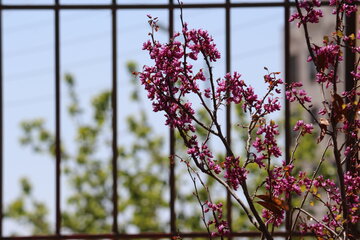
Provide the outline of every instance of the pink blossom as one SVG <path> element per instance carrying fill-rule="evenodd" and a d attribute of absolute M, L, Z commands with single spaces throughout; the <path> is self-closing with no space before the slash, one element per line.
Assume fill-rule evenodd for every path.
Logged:
<path fill-rule="evenodd" d="M 252 145 L 256 149 L 258 153 L 260 153 L 267 158 L 271 158 L 272 156 L 277 157 L 281 157 L 282 153 L 277 143 L 276 136 L 279 135 L 278 126 L 275 122 L 271 121 L 270 122 L 269 124 L 264 124 L 259 127 L 256 133 L 258 135 L 263 135 L 263 140 L 259 137 L 256 138 Z"/>
<path fill-rule="evenodd" d="M 328 69 L 331 65 L 331 67 L 335 65 L 336 61 L 342 61 L 343 57 L 341 56 L 340 47 L 339 45 L 331 44 L 326 45 L 321 47 L 314 44 L 312 48 L 315 56 L 315 62 L 317 67 L 321 70 Z M 308 60 L 308 61 L 312 61 L 313 60 L 310 56 Z"/>
<path fill-rule="evenodd" d="M 227 156 L 224 163 L 225 171 L 224 179 L 225 177 L 234 190 L 237 190 L 239 186 L 240 185 L 245 181 L 247 177 L 248 171 L 240 166 L 240 164 L 239 157 L 234 158 L 236 157 L 229 156 L 228 158 Z"/>
<path fill-rule="evenodd" d="M 286 199 L 293 193 L 299 195 L 301 194 L 300 185 L 300 180 L 295 177 L 291 175 L 291 173 L 294 167 L 293 165 L 286 165 L 284 162 L 282 167 L 275 167 L 271 172 L 270 176 L 266 178 L 266 187 L 269 191 L 271 188 L 271 193 L 273 196 L 278 198 L 284 195 Z"/>
<path fill-rule="evenodd" d="M 357 0 L 347 0 L 343 1 L 335 0 L 330 0 L 330 6 L 338 6 L 340 3 L 339 12 L 345 12 L 347 16 L 349 16 L 357 11 L 357 5 L 356 7 Z M 334 9 L 333 14 L 336 14 L 336 9 Z"/>
<path fill-rule="evenodd" d="M 208 169 L 213 171 L 217 174 L 221 173 L 221 168 L 215 161 L 212 153 L 205 142 L 201 147 L 199 147 L 196 135 L 193 135 L 189 141 L 190 146 L 187 151 L 188 154 L 197 159 L 202 163 L 208 167 Z"/>
<path fill-rule="evenodd" d="M 246 91 L 244 88 L 246 86 L 244 81 L 240 79 L 241 75 L 239 73 L 235 72 L 234 73 L 232 77 L 230 73 L 226 74 L 223 80 L 218 80 L 218 86 L 216 90 L 216 95 L 218 99 L 225 98 L 228 103 L 233 102 L 237 104 L 241 102 Z M 229 96 L 226 95 L 226 93 L 229 93 Z"/>
<path fill-rule="evenodd" d="M 222 221 L 223 215 L 223 211 L 222 209 L 223 205 L 221 202 L 217 204 L 212 203 L 208 201 L 206 201 L 205 204 L 207 207 L 204 212 L 209 212 L 210 210 L 216 215 L 216 219 L 210 220 L 207 223 L 209 226 L 214 224 L 217 230 L 217 232 L 213 232 L 210 234 L 214 237 L 219 236 L 226 236 L 229 232 L 229 227 L 227 221 L 223 220 Z"/>
<path fill-rule="evenodd" d="M 327 112 L 328 111 L 324 108 L 321 108 L 318 112 L 319 115 L 325 115 Z"/>
<path fill-rule="evenodd" d="M 357 223 L 360 219 L 358 212 L 359 212 L 360 200 L 360 177 L 358 173 L 356 172 L 351 172 L 349 171 L 345 173 L 344 178 L 344 182 L 346 189 L 346 197 L 349 214 L 350 221 L 353 223 Z"/>
<path fill-rule="evenodd" d="M 296 124 L 293 129 L 295 131 L 297 131 L 301 129 L 301 135 L 310 134 L 312 133 L 313 129 L 313 125 L 311 124 L 305 124 L 303 120 L 298 120 Z"/>
<path fill-rule="evenodd" d="M 303 89 L 297 89 L 302 86 L 302 83 L 296 82 L 297 83 L 292 83 L 289 85 L 287 87 L 286 95 L 286 99 L 290 101 L 291 102 L 293 102 L 297 100 L 299 103 L 303 104 L 307 102 L 310 103 L 312 99 L 311 98 L 311 97 L 307 95 L 306 91 Z"/>
<path fill-rule="evenodd" d="M 187 31 L 184 32 L 186 37 L 187 37 L 188 43 L 187 41 L 187 46 L 191 51 L 188 56 L 194 60 L 197 60 L 198 54 L 201 53 L 206 57 L 208 57 L 210 61 L 215 62 L 219 59 L 220 59 L 220 54 L 216 47 L 216 45 L 213 41 L 213 39 L 209 34 L 207 31 L 200 29 L 197 30 L 194 29 Z"/>
<path fill-rule="evenodd" d="M 279 98 L 277 97 L 274 98 L 270 97 L 268 98 L 267 99 L 267 103 L 263 105 L 264 111 L 265 109 L 267 113 L 271 113 L 276 111 L 280 111 L 281 107 L 279 100 Z"/>
<path fill-rule="evenodd" d="M 263 209 L 262 212 L 262 216 L 265 220 L 266 225 L 271 223 L 275 225 L 274 226 L 278 227 L 283 223 L 285 216 L 285 211 L 283 210 L 281 210 L 281 214 L 275 214 L 267 209 Z"/>
<path fill-rule="evenodd" d="M 305 10 L 305 14 L 301 15 L 297 12 L 292 15 L 289 20 L 291 22 L 297 19 L 299 20 L 298 24 L 296 25 L 300 28 L 301 24 L 308 23 L 318 23 L 320 18 L 324 16 L 321 10 L 315 8 L 321 6 L 321 1 L 319 0 L 301 0 L 299 3 L 299 7 L 304 10 Z"/>

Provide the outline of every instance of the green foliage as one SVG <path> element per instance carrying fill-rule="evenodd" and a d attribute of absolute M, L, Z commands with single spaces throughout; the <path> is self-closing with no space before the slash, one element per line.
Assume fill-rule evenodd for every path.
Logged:
<path fill-rule="evenodd" d="M 21 178 L 20 181 L 21 186 L 22 188 L 22 192 L 26 195 L 30 195 L 31 193 L 32 187 L 29 181 L 27 181 L 29 180 L 25 178 Z"/>
<path fill-rule="evenodd" d="M 21 224 L 31 226 L 32 230 L 32 234 L 50 234 L 50 225 L 48 219 L 48 210 L 46 206 L 42 203 L 34 199 L 32 194 L 32 190 L 31 185 L 26 178 L 22 178 L 20 181 L 22 189 L 21 195 L 19 196 L 9 204 L 5 210 L 4 215 L 5 218 L 9 218 L 14 220 Z M 14 235 L 17 233 L 11 233 Z"/>
<path fill-rule="evenodd" d="M 52 155 L 56 154 L 55 153 L 54 149 L 55 147 L 55 143 L 54 139 L 52 135 L 45 127 L 45 123 L 43 119 L 33 119 L 35 120 L 25 121 L 21 123 L 21 127 L 23 131 L 23 135 L 20 139 L 21 144 L 26 146 L 30 146 L 34 152 L 43 153 L 48 153 Z"/>
<path fill-rule="evenodd" d="M 68 106 L 68 114 L 71 116 L 75 116 L 81 114 L 82 110 L 79 107 L 79 102 L 77 94 L 74 87 L 75 87 L 75 80 L 73 76 L 71 74 L 67 73 L 66 73 L 64 77 L 64 80 L 68 87 L 68 92 L 69 98 L 71 102 Z"/>
<path fill-rule="evenodd" d="M 110 150 L 111 137 L 109 133 L 111 128 L 111 93 L 108 89 L 94 96 L 91 102 L 92 117 L 87 122 L 83 122 L 85 110 L 80 106 L 75 78 L 70 74 L 66 74 L 64 80 L 68 89 L 69 102 L 67 110 L 68 115 L 73 121 L 75 128 L 74 151 L 69 151 L 65 144 L 61 147 L 63 159 L 62 166 L 63 175 L 69 184 L 69 193 L 62 214 L 62 226 L 64 231 L 76 233 L 100 233 L 111 232 L 112 214 L 112 170 L 111 157 L 104 157 L 104 149 Z M 145 110 L 141 109 L 138 114 L 127 117 L 127 135 L 131 139 L 126 146 L 119 146 L 119 161 L 121 165 L 119 172 L 119 208 L 121 217 L 127 221 L 121 225 L 121 231 L 126 231 L 130 227 L 134 228 L 141 232 L 148 231 L 165 231 L 167 221 L 161 221 L 161 211 L 168 210 L 168 204 L 165 199 L 167 179 L 168 156 L 163 152 L 164 144 L 164 136 L 157 135 L 148 120 Z M 48 206 L 34 199 L 31 183 L 26 177 L 20 180 L 21 194 L 5 207 L 5 217 L 31 229 L 32 234 L 45 234 L 53 232 L 52 225 L 48 218 Z M 45 120 L 41 119 L 25 120 L 21 123 L 22 135 L 20 142 L 23 146 L 30 147 L 35 153 L 55 156 L 55 135 L 47 129 Z M 135 88 L 132 93 L 132 101 L 141 106 L 138 90 Z M 136 63 L 129 63 L 128 68 L 130 72 L 136 71 Z M 136 79 L 132 76 L 132 83 L 136 84 Z"/>
<path fill-rule="evenodd" d="M 93 117 L 96 123 L 99 127 L 103 125 L 106 119 L 107 121 L 108 119 L 109 112 L 111 101 L 111 92 L 109 91 L 105 91 L 101 93 L 93 98 L 92 102 L 92 106 L 94 111 L 94 117 Z"/>

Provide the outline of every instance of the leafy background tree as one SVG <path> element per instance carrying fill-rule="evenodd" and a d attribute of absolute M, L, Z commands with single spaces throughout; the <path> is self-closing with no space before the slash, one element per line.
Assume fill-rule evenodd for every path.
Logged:
<path fill-rule="evenodd" d="M 112 190 L 111 171 L 111 158 L 97 153 L 105 146 L 111 147 L 111 139 L 106 130 L 111 129 L 111 90 L 102 91 L 93 97 L 91 102 L 92 118 L 87 122 L 82 122 L 86 111 L 79 103 L 76 81 L 71 74 L 67 74 L 64 79 L 68 91 L 70 102 L 67 109 L 68 116 L 72 119 L 76 129 L 75 150 L 72 154 L 66 147 L 66 142 L 62 147 L 62 173 L 66 178 L 72 193 L 67 197 L 62 216 L 62 226 L 64 232 L 84 233 L 100 233 L 111 232 Z M 119 177 L 119 210 L 126 218 L 126 223 L 120 226 L 120 231 L 127 231 L 128 227 L 140 232 L 151 231 L 166 231 L 166 222 L 161 221 L 161 212 L 168 209 L 168 204 L 166 200 L 168 156 L 163 151 L 165 143 L 164 136 L 157 135 L 151 125 L 144 109 L 140 111 L 135 115 L 128 116 L 127 121 L 128 133 L 134 140 L 129 146 L 119 146 L 119 156 L 121 160 L 121 168 L 118 173 Z M 22 178 L 20 182 L 21 194 L 5 207 L 5 218 L 11 219 L 31 229 L 31 234 L 45 234 L 53 232 L 51 221 L 49 221 L 49 210 L 46 204 L 35 198 L 32 193 L 32 186 L 28 178 Z M 20 141 L 23 146 L 29 147 L 38 154 L 48 154 L 54 157 L 55 136 L 46 127 L 46 122 L 42 119 L 34 119 L 21 122 L 22 134 Z M 142 104 L 136 87 L 130 95 L 134 103 Z M 128 69 L 130 73 L 136 70 L 136 63 L 128 62 Z M 135 84 L 134 76 L 130 81 Z"/>

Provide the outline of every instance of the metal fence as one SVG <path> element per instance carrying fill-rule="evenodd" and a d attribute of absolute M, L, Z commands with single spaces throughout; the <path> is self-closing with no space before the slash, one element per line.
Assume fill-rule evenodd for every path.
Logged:
<path fill-rule="evenodd" d="M 174 163 L 169 162 L 170 204 L 170 232 L 162 233 L 146 233 L 132 234 L 118 233 L 118 188 L 117 184 L 118 174 L 118 148 L 117 123 L 118 117 L 116 109 L 118 104 L 117 81 L 117 25 L 118 9 L 163 9 L 168 11 L 169 37 L 174 30 L 174 10 L 179 9 L 179 5 L 175 4 L 175 0 L 169 0 L 167 4 L 149 4 L 121 4 L 121 0 L 112 0 L 112 4 L 95 4 L 67 5 L 61 4 L 59 0 L 55 0 L 54 4 L 48 5 L 16 5 L 4 4 L 0 1 L 0 208 L 0 239 L 8 240 L 23 239 L 135 239 L 146 238 L 151 239 L 168 238 L 172 239 L 178 235 L 176 224 L 175 205 L 176 197 Z M 55 134 L 56 138 L 55 143 L 56 160 L 55 177 L 55 206 L 56 211 L 55 218 L 55 231 L 52 235 L 4 237 L 3 232 L 3 208 L 4 202 L 3 181 L 3 142 L 4 138 L 3 133 L 4 101 L 3 74 L 3 12 L 14 10 L 43 10 L 54 11 L 54 43 L 55 69 L 54 73 L 55 79 Z M 112 214 L 112 233 L 106 234 L 62 234 L 61 229 L 61 206 L 60 201 L 62 192 L 60 183 L 61 169 L 61 155 L 60 151 L 61 139 L 61 127 L 62 129 L 60 106 L 60 61 L 61 57 L 60 52 L 61 47 L 60 40 L 60 13 L 63 10 L 111 10 L 112 64 L 112 178 L 113 185 L 112 192 L 113 209 Z M 290 15 L 290 8 L 295 6 L 295 2 L 288 0 L 273 2 L 252 2 L 236 3 L 226 0 L 222 3 L 208 3 L 204 3 L 182 5 L 183 9 L 223 9 L 225 13 L 225 23 L 224 27 L 225 39 L 225 52 L 226 72 L 231 71 L 231 33 L 230 28 L 232 23 L 230 17 L 231 9 L 246 8 L 274 7 L 283 9 L 284 29 L 284 42 L 283 51 L 285 83 L 289 80 L 290 60 L 290 28 L 288 20 Z M 237 232 L 232 230 L 228 238 L 239 237 L 260 237 L 260 232 L 245 231 Z M 345 65 L 347 74 L 350 74 L 355 57 L 351 52 L 346 52 Z M 231 139 L 231 108 L 227 105 L 226 112 L 226 130 L 228 139 Z M 274 233 L 274 236 L 286 237 L 291 223 L 290 212 L 286 212 L 286 231 Z M 189 232 L 180 234 L 181 237 L 191 238 L 208 237 L 206 232 Z M 290 131 L 285 131 L 285 158 L 289 161 L 290 143 Z M 229 192 L 227 198 L 227 219 L 231 227 L 232 221 L 232 206 Z M 170 130 L 169 154 L 175 154 L 175 141 L 174 132 Z M 347 20 L 347 33 L 355 32 L 355 16 Z M 290 129 L 289 121 L 290 111 L 288 101 L 285 105 L 285 128 Z M 346 75 L 346 89 L 351 89 L 352 85 L 350 75 Z M 330 3 L 324 0 L 324 6 Z M 296 233 L 292 236 L 300 235 Z"/>

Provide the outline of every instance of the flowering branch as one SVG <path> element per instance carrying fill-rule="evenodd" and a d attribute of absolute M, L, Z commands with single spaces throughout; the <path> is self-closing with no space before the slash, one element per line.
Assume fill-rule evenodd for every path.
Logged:
<path fill-rule="evenodd" d="M 327 193 L 329 198 L 336 202 L 335 206 L 325 202 L 318 198 L 315 191 L 314 196 L 324 204 L 328 208 L 333 220 L 329 220 L 328 216 L 324 216 L 323 221 L 327 223 L 326 227 L 332 229 L 332 232 L 344 233 L 344 239 L 353 239 L 356 233 L 351 226 L 358 221 L 358 217 L 353 216 L 354 213 L 359 213 L 358 209 L 359 205 L 359 197 L 354 198 L 353 193 L 359 194 L 359 171 L 358 167 L 344 173 L 342 155 L 346 155 L 345 159 L 351 166 L 359 166 L 358 149 L 359 151 L 358 137 L 359 121 L 355 116 L 358 109 L 358 103 L 354 104 L 355 96 L 359 94 L 356 87 L 360 77 L 353 71 L 354 88 L 349 91 L 338 94 L 338 85 L 341 80 L 337 74 L 340 62 L 343 60 L 341 48 L 346 48 L 359 53 L 359 48 L 355 47 L 355 35 L 344 36 L 344 31 L 345 27 L 343 23 L 344 15 L 349 16 L 357 11 L 356 1 L 350 0 L 334 0 L 330 1 L 330 6 L 336 6 L 333 12 L 336 16 L 335 31 L 333 35 L 334 40 L 330 41 L 328 37 L 324 37 L 324 46 L 311 45 L 309 33 L 307 27 L 307 23 L 317 23 L 322 16 L 322 12 L 318 9 L 322 3 L 318 0 L 306 1 L 302 1 L 296 0 L 297 12 L 291 17 L 291 21 L 298 19 L 299 21 L 298 26 L 303 25 L 305 34 L 306 41 L 310 56 L 308 61 L 313 61 L 316 67 L 317 72 L 316 77 L 317 82 L 320 83 L 324 100 L 324 109 L 321 114 L 327 113 L 329 119 L 325 119 L 315 120 L 321 129 L 321 134 L 319 138 L 319 142 L 323 139 L 325 135 L 329 135 L 333 152 L 333 156 L 336 167 L 339 186 L 337 189 L 334 183 L 330 181 L 324 182 L 322 186 Z M 322 224 L 304 227 L 311 229 L 316 232 L 318 236 L 325 237 L 326 233 L 320 231 Z M 332 86 L 330 93 L 332 99 L 331 102 L 326 100 L 324 89 L 324 83 L 326 83 L 326 88 Z M 342 133 L 349 134 L 355 139 L 350 142 L 348 136 L 343 144 L 340 143 Z M 346 183 L 348 178 L 351 178 L 351 184 L 357 186 L 349 188 Z M 314 114 L 309 111 L 304 105 L 298 97 L 297 100 L 314 118 Z M 359 70 L 359 60 L 355 65 L 355 69 Z M 309 191 L 305 195 L 301 208 L 302 208 L 305 200 L 308 195 Z M 345 101 L 350 94 L 352 101 Z M 333 189 L 335 192 L 328 192 L 328 187 Z M 342 152 L 344 145 L 348 151 Z M 306 11 L 306 15 L 302 14 L 302 9 Z M 339 215 L 334 217 L 334 212 Z M 338 237 L 342 234 L 335 234 Z M 332 128 L 330 132 L 328 126 Z M 328 142 L 327 150 L 330 145 Z M 314 177 L 311 182 L 312 185 Z"/>
<path fill-rule="evenodd" d="M 156 40 L 154 34 L 158 30 L 157 19 L 149 16 L 149 23 L 152 29 L 150 40 L 143 44 L 143 49 L 148 51 L 151 59 L 155 62 L 154 66 L 144 66 L 142 72 L 138 73 L 141 82 L 147 91 L 155 112 L 164 111 L 166 119 L 165 124 L 178 131 L 187 149 L 188 160 L 180 159 L 186 163 L 195 189 L 195 195 L 201 207 L 203 221 L 211 238 L 215 236 L 226 236 L 229 228 L 225 220 L 221 220 L 222 214 L 221 204 L 212 202 L 209 190 L 201 179 L 197 169 L 191 167 L 190 162 L 194 163 L 196 168 L 222 185 L 241 207 L 251 223 L 261 232 L 264 239 L 273 239 L 273 232 L 283 224 L 285 212 L 298 210 L 288 237 L 289 240 L 297 226 L 303 231 L 311 231 L 318 237 L 324 239 L 336 238 L 353 239 L 355 233 L 351 227 L 359 221 L 359 209 L 360 177 L 358 155 L 359 145 L 358 132 L 360 122 L 356 116 L 360 104 L 354 100 L 359 96 L 358 83 L 360 77 L 359 60 L 356 64 L 353 74 L 355 88 L 339 95 L 337 85 L 341 80 L 338 76 L 338 66 L 342 59 L 342 48 L 346 47 L 360 54 L 360 48 L 355 47 L 353 35 L 344 36 L 343 17 L 356 11 L 355 0 L 331 0 L 330 5 L 335 6 L 336 22 L 336 31 L 332 40 L 325 36 L 322 47 L 311 43 L 308 27 L 308 23 L 318 23 L 323 14 L 319 8 L 322 3 L 318 0 L 296 0 L 298 12 L 291 17 L 290 21 L 299 20 L 298 27 L 303 26 L 309 55 L 308 61 L 312 61 L 317 70 L 316 81 L 320 84 L 324 108 L 319 112 L 320 118 L 312 110 L 312 100 L 298 82 L 286 86 L 286 98 L 291 102 L 298 102 L 314 121 L 320 130 L 319 143 L 328 135 L 329 140 L 311 177 L 304 172 L 296 174 L 294 168 L 300 165 L 294 156 L 299 149 L 300 140 L 307 134 L 312 134 L 314 129 L 313 125 L 302 120 L 298 121 L 293 130 L 299 131 L 294 148 L 288 161 L 283 160 L 282 166 L 277 163 L 282 154 L 278 143 L 279 127 L 274 120 L 269 119 L 269 114 L 281 110 L 280 99 L 282 80 L 278 78 L 279 72 L 267 72 L 263 78 L 268 90 L 264 96 L 259 97 L 251 86 L 247 85 L 238 72 L 228 73 L 215 81 L 212 65 L 221 57 L 212 38 L 207 31 L 200 29 L 189 29 L 183 18 L 183 11 L 180 7 L 181 32 L 174 34 L 169 43 L 162 44 Z M 244 113 L 247 113 L 250 120 L 246 127 L 247 135 L 244 156 L 237 156 L 225 135 L 217 114 L 221 108 L 231 104 L 241 104 Z M 316 224 L 298 223 L 301 215 L 312 217 L 306 208 L 306 203 L 309 195 L 325 208 L 326 214 L 321 220 L 316 219 Z M 320 168 L 325 161 L 325 154 L 331 148 L 337 171 L 337 181 L 319 174 Z M 265 179 L 252 194 L 248 187 L 248 175 L 253 173 L 250 166 L 256 166 L 265 175 Z M 213 138 L 219 139 L 227 153 L 224 160 L 216 159 L 207 144 Z M 197 111 L 192 107 L 193 96 L 198 99 L 211 122 L 202 122 L 196 115 Z M 204 74 L 202 69 L 196 70 L 191 63 L 198 61 L 199 55 L 203 58 L 209 73 L 208 79 Z M 206 190 L 209 200 L 203 203 L 199 197 L 197 179 Z M 289 206 L 288 200 L 292 195 L 302 197 L 300 207 Z M 206 131 L 205 140 L 200 140 L 196 125 Z M 351 136 L 356 140 L 342 142 L 341 137 L 344 134 Z M 351 163 L 352 168 L 344 173 L 343 162 Z M 208 81 L 211 87 L 207 88 L 199 86 L 201 81 Z M 213 220 L 205 221 L 208 211 L 212 212 Z M 210 233 L 211 223 L 217 228 L 217 232 Z M 320 196 L 319 191 L 325 192 L 326 199 Z M 238 189 L 242 190 L 243 197 L 238 194 Z M 263 208 L 260 213 L 255 204 Z M 330 91 L 331 101 L 327 96 Z M 183 40 L 177 40 L 181 35 Z"/>
<path fill-rule="evenodd" d="M 323 227 L 327 229 L 327 230 L 331 232 L 331 233 L 334 237 L 338 237 L 338 233 L 337 235 L 332 229 L 327 226 L 323 224 L 312 215 L 303 209 L 301 208 L 294 208 L 294 209 L 299 211 L 300 212 L 304 213 L 305 215 L 309 217 L 313 220 L 315 221 Z"/>

